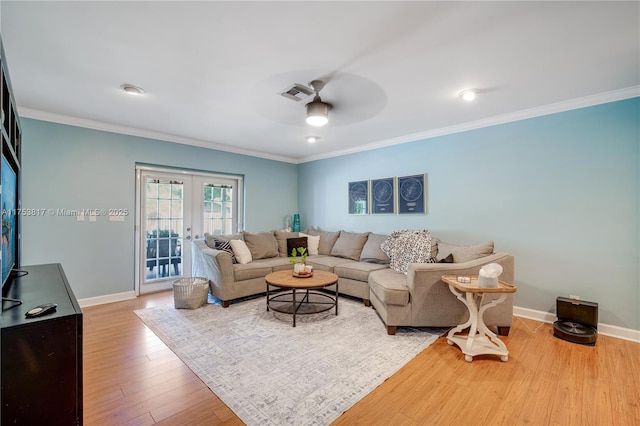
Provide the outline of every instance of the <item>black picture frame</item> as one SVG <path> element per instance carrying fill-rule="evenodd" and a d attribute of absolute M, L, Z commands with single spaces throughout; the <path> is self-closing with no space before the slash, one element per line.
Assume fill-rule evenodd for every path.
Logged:
<path fill-rule="evenodd" d="M 348 182 L 348 214 L 353 215 L 365 215 L 369 213 L 369 180 L 364 180 L 362 181 Z"/>
<path fill-rule="evenodd" d="M 427 183 L 427 173 L 424 174 L 398 177 L 397 182 L 398 206 L 398 214 L 426 214 L 428 210 L 427 209 L 428 190 Z"/>
<path fill-rule="evenodd" d="M 395 214 L 396 210 L 396 177 L 389 177 L 391 178 L 373 179 L 371 181 L 371 192 L 370 196 L 371 202 L 371 214 Z"/>

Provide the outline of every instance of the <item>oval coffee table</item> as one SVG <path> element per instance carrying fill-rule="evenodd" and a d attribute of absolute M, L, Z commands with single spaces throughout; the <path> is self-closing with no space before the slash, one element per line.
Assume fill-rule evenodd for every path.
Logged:
<path fill-rule="evenodd" d="M 335 307 L 335 314 L 338 315 L 338 278 L 336 274 L 324 271 L 315 271 L 311 277 L 295 277 L 292 270 L 285 270 L 268 274 L 265 278 L 267 294 L 267 311 L 271 310 L 282 313 L 293 314 L 293 327 L 296 327 L 296 315 L 303 314 L 313 314 L 326 311 Z M 335 285 L 335 292 L 330 293 L 317 291 Z M 280 288 L 282 290 L 274 293 L 269 290 L 271 286 Z"/>

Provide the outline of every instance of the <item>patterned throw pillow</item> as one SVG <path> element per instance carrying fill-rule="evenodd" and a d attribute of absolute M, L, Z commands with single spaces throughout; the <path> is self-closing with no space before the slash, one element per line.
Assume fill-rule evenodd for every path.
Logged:
<path fill-rule="evenodd" d="M 232 261 L 232 263 L 237 263 L 237 259 L 236 259 L 230 243 L 229 241 L 217 238 L 213 238 L 215 245 L 215 249 L 225 251 L 229 253 L 231 257 Z"/>
<path fill-rule="evenodd" d="M 436 259 L 431 256 L 431 236 L 428 230 L 402 230 L 395 231 L 381 244 L 380 248 L 390 259 L 390 266 L 394 271 L 402 273 L 406 275 L 410 263 L 435 263 Z"/>

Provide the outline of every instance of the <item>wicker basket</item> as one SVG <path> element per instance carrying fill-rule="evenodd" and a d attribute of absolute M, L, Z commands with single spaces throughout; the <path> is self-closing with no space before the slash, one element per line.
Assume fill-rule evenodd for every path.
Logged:
<path fill-rule="evenodd" d="M 196 309 L 207 303 L 208 293 L 208 279 L 201 277 L 187 277 L 176 280 L 173 283 L 174 305 L 176 309 Z"/>

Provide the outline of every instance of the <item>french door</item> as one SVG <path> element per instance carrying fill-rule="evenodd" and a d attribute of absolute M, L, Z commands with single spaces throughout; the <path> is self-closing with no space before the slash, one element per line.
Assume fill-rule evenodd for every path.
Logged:
<path fill-rule="evenodd" d="M 170 289 L 174 281 L 182 277 L 191 276 L 191 240 L 203 238 L 204 233 L 217 234 L 235 233 L 242 229 L 242 177 L 200 173 L 143 166 L 137 166 L 136 171 L 137 190 L 136 201 L 136 293 L 141 294 Z"/>

